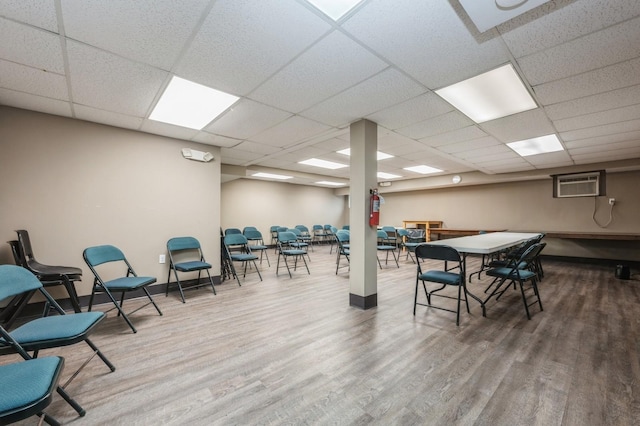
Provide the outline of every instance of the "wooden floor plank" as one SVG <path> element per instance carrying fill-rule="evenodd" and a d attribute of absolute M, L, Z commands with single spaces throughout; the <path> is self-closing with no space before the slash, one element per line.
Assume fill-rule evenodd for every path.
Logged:
<path fill-rule="evenodd" d="M 455 314 L 421 306 L 412 315 L 416 265 L 402 257 L 399 268 L 389 267 L 378 271 L 378 306 L 365 311 L 349 306 L 349 275 L 346 267 L 335 276 L 335 255 L 328 246 L 317 246 L 311 254 L 310 275 L 303 271 L 275 276 L 275 266 L 262 265 L 263 283 L 251 271 L 240 288 L 234 280 L 217 285 L 218 296 L 205 288 L 189 291 L 184 305 L 175 294 L 155 296 L 165 316 L 159 317 L 152 308 L 145 308 L 130 317 L 139 331 L 135 335 L 112 311 L 91 338 L 118 368 L 113 374 L 95 358 L 67 389 L 88 412 L 82 419 L 57 396 L 47 411 L 64 423 L 76 425 L 237 425 L 324 424 L 353 425 L 367 424 L 530 425 L 636 424 L 640 414 L 640 282 L 615 279 L 612 267 L 545 261 L 545 279 L 539 284 L 544 310 L 531 306 L 532 319 L 526 318 L 519 291 L 508 290 L 500 300 L 489 302 L 485 319 L 478 303 L 470 299 L 471 313 L 462 312 L 459 328 L 455 324 Z M 90 354 L 86 344 L 41 352 L 65 356 L 64 380 Z M 482 296 L 490 280 L 483 275 L 468 286 L 473 293 Z M 469 256 L 469 270 L 479 267 L 479 258 Z M 16 361 L 15 355 L 0 357 L 0 363 Z M 127 301 L 131 310 L 143 301 Z M 437 300 L 452 307 L 456 301 Z M 32 419 L 21 424 L 35 424 Z"/>

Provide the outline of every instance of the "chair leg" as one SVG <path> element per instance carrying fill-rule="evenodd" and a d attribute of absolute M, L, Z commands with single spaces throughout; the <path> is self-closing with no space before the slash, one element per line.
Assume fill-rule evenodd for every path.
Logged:
<path fill-rule="evenodd" d="M 93 343 L 88 338 L 84 340 L 91 348 L 94 352 L 109 368 L 113 373 L 116 369 L 116 368 Z"/>
<path fill-rule="evenodd" d="M 108 289 L 104 288 L 103 290 L 108 296 L 114 304 L 119 313 L 124 319 L 130 327 L 134 333 L 137 333 L 137 331 L 121 307 Z"/>
<path fill-rule="evenodd" d="M 261 281 L 263 281 L 261 274 L 255 262 L 255 260 L 253 260 L 253 263 L 257 273 L 258 273 L 260 280 Z"/>
<path fill-rule="evenodd" d="M 174 273 L 179 291 L 181 297 L 182 303 L 186 303 L 183 290 L 180 282 L 178 276 L 177 272 L 174 268 Z M 167 283 L 167 287 L 169 284 L 170 283 Z"/>
<path fill-rule="evenodd" d="M 142 289 L 147 296 L 150 301 L 150 302 L 155 308 L 160 316 L 164 315 L 163 314 L 160 309 L 157 305 L 146 287 L 143 287 Z"/>
<path fill-rule="evenodd" d="M 84 417 L 86 413 L 86 411 L 69 395 L 66 392 L 62 387 L 58 386 L 57 391 L 62 398 L 70 405 L 71 405 L 78 414 L 80 417 Z"/>
<path fill-rule="evenodd" d="M 210 284 L 211 284 L 212 290 L 214 295 L 217 295 L 214 285 L 213 280 L 208 269 L 205 270 L 208 276 Z"/>

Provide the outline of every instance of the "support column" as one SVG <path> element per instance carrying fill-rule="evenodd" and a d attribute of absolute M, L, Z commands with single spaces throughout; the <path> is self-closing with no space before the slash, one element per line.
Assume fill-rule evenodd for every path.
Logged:
<path fill-rule="evenodd" d="M 377 262 L 376 257 L 377 227 L 369 227 L 370 189 L 377 187 L 377 123 L 363 119 L 350 125 L 350 206 L 349 218 L 350 230 L 350 305 L 364 309 L 368 309 L 377 306 Z"/>

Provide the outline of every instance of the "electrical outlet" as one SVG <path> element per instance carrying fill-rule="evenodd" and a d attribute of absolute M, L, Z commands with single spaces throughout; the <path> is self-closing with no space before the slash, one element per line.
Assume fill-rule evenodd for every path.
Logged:
<path fill-rule="evenodd" d="M 612 207 L 615 203 L 615 198 L 609 198 L 609 205 L 612 205 Z"/>
<path fill-rule="evenodd" d="M 159 257 L 159 262 L 160 264 L 164 264 L 166 261 L 166 256 L 164 254 L 160 254 Z"/>

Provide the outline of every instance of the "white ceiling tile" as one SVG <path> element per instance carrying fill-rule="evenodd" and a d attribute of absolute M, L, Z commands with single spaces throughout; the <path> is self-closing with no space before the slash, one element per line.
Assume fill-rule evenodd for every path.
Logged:
<path fill-rule="evenodd" d="M 255 91 L 251 93 L 250 97 L 292 112 L 299 112 L 305 110 L 319 102 L 329 98 L 379 72 L 387 66 L 383 61 L 338 31 L 334 31 L 309 49 Z"/>
<path fill-rule="evenodd" d="M 0 4 L 0 16 L 2 16 L 29 24 L 35 26 L 46 29 L 53 32 L 58 32 L 57 19 L 55 5 L 55 1 L 51 0 L 2 0 Z"/>
<path fill-rule="evenodd" d="M 467 117 L 458 111 L 454 111 L 402 128 L 395 130 L 399 133 L 411 138 L 418 139 L 423 139 L 430 136 L 442 134 L 467 127 L 474 123 Z"/>
<path fill-rule="evenodd" d="M 246 95 L 270 76 L 289 62 L 330 29 L 329 24 L 295 1 L 271 0 L 252 1 L 248 0 L 219 0 L 214 3 L 209 15 L 176 69 L 177 74 L 205 85 L 237 95 Z"/>
<path fill-rule="evenodd" d="M 226 148 L 222 147 L 221 150 L 221 155 L 225 158 L 225 162 L 228 159 L 232 159 L 241 160 L 241 164 L 247 163 L 261 158 L 264 155 L 256 152 L 246 151 L 235 148 Z"/>
<path fill-rule="evenodd" d="M 68 95 L 65 77 L 62 75 L 48 72 L 6 61 L 0 59 L 0 88 L 4 88 L 28 93 L 45 97 L 63 100 L 68 100 Z"/>
<path fill-rule="evenodd" d="M 436 147 L 484 137 L 489 135 L 476 125 L 471 125 L 466 127 L 449 132 L 426 138 L 420 139 L 420 142 L 433 147 Z"/>
<path fill-rule="evenodd" d="M 234 147 L 234 149 L 238 149 L 243 151 L 254 152 L 261 155 L 267 155 L 274 154 L 280 151 L 279 148 L 270 145 L 248 141 L 244 141 Z"/>
<path fill-rule="evenodd" d="M 449 144 L 438 147 L 438 149 L 444 152 L 452 154 L 469 150 L 474 150 L 493 146 L 498 145 L 502 145 L 499 141 L 492 137 L 488 136 L 487 137 L 479 138 L 467 141 L 460 142 L 452 144 Z"/>
<path fill-rule="evenodd" d="M 210 132 L 218 134 L 231 136 L 244 139 L 249 138 L 282 121 L 291 116 L 290 113 L 244 98 L 239 101 L 227 112 L 204 129 Z"/>
<path fill-rule="evenodd" d="M 565 147 L 571 151 L 573 148 L 590 147 L 596 147 L 599 149 L 606 149 L 608 145 L 618 143 L 629 143 L 630 145 L 636 144 L 640 144 L 640 131 L 634 131 L 636 132 L 621 133 L 602 136 L 593 138 L 568 141 L 564 143 Z"/>
<path fill-rule="evenodd" d="M 360 12 L 346 22 L 343 27 L 357 38 L 377 51 L 431 89 L 436 89 L 465 79 L 496 67 L 507 62 L 509 58 L 499 38 L 488 39 L 478 42 L 468 30 L 447 1 L 382 0 L 367 3 Z"/>
<path fill-rule="evenodd" d="M 628 87 L 573 100 L 563 102 L 547 106 L 544 109 L 551 120 L 558 120 L 592 113 L 637 104 L 640 102 L 640 85 Z"/>
<path fill-rule="evenodd" d="M 351 123 L 374 112 L 404 101 L 424 92 L 425 88 L 394 69 L 388 69 L 301 113 L 302 115 L 321 122 L 338 127 Z"/>
<path fill-rule="evenodd" d="M 545 105 L 572 100 L 578 98 L 636 85 L 640 84 L 640 58 L 639 58 L 622 63 L 613 65 L 578 75 L 535 86 L 533 89 L 540 101 Z"/>
<path fill-rule="evenodd" d="M 16 91 L 0 88 L 0 105 L 4 105 L 29 110 L 41 112 L 55 115 L 72 117 L 70 102 L 53 99 Z"/>
<path fill-rule="evenodd" d="M 640 3 L 635 0 L 591 0 L 587 1 L 569 1 L 559 7 L 558 1 L 550 2 L 524 15 L 515 18 L 499 27 L 503 39 L 515 56 L 520 57 L 555 46 L 628 19 L 640 15 Z"/>
<path fill-rule="evenodd" d="M 523 159 L 528 162 L 538 167 L 543 166 L 550 167 L 550 165 L 572 165 L 572 161 L 569 155 L 566 151 L 558 151 L 556 152 L 546 153 L 535 155 L 528 156 Z"/>
<path fill-rule="evenodd" d="M 107 2 L 100 0 L 65 0 L 61 2 L 66 35 L 75 40 L 115 53 L 124 57 L 156 66 L 166 70 L 171 69 L 191 34 L 193 28 L 198 22 L 209 1 L 205 0 L 190 0 L 186 8 L 184 4 L 170 0 L 137 0 L 133 2 L 125 0 L 111 0 Z"/>
<path fill-rule="evenodd" d="M 60 39 L 58 35 L 39 29 L 0 18 L 0 52 L 0 57 L 10 61 L 36 68 L 43 71 L 64 74 L 64 65 Z"/>
<path fill-rule="evenodd" d="M 483 130 L 492 135 L 502 142 L 512 142 L 555 133 L 555 130 L 551 123 L 546 116 L 543 110 L 536 108 L 536 109 L 483 123 L 480 126 Z"/>
<path fill-rule="evenodd" d="M 294 116 L 270 128 L 251 138 L 252 141 L 266 143 L 270 145 L 281 147 L 285 147 L 308 138 L 318 135 L 330 129 L 330 127 L 305 118 L 297 116 Z"/>
<path fill-rule="evenodd" d="M 493 159 L 497 160 L 510 158 L 515 159 L 519 158 L 519 155 L 505 145 L 494 145 L 488 147 L 456 153 L 455 156 L 459 158 L 475 162 L 490 161 Z"/>
<path fill-rule="evenodd" d="M 146 118 L 143 122 L 140 130 L 145 132 L 157 134 L 179 139 L 190 140 L 196 136 L 199 131 L 197 130 L 174 125 L 156 121 L 147 119 Z"/>
<path fill-rule="evenodd" d="M 76 104 L 74 108 L 75 115 L 78 119 L 100 123 L 117 127 L 137 130 L 140 129 L 143 119 L 139 117 L 134 117 L 109 111 L 100 110 L 82 105 Z"/>
<path fill-rule="evenodd" d="M 150 110 L 151 105 L 160 88 L 168 77 L 168 73 L 143 64 L 133 62 L 123 58 L 74 42 L 68 42 L 67 47 L 68 51 L 70 75 L 73 81 L 72 90 L 73 102 L 101 109 L 141 117 L 145 117 Z"/>
<path fill-rule="evenodd" d="M 629 121 L 640 117 L 640 103 L 636 104 L 636 105 L 583 115 L 579 117 L 574 117 L 555 121 L 554 123 L 559 132 L 566 131 L 609 124 L 618 122 Z"/>
<path fill-rule="evenodd" d="M 380 125 L 393 130 L 411 125 L 429 118 L 444 114 L 453 110 L 453 107 L 433 92 L 429 92 L 372 114 L 366 118 L 379 124 Z"/>
<path fill-rule="evenodd" d="M 628 60 L 640 56 L 640 17 L 620 24 L 549 49 L 518 59 L 518 63 L 530 84 L 535 85 L 564 78 Z"/>
<path fill-rule="evenodd" d="M 480 165 L 486 168 L 493 169 L 499 167 L 510 167 L 514 165 L 521 166 L 530 166 L 532 165 L 520 157 L 516 158 L 502 157 L 504 158 L 483 158 L 482 161 L 474 161 L 474 164 Z"/>
<path fill-rule="evenodd" d="M 523 163 L 513 163 L 506 165 L 500 166 L 496 166 L 488 167 L 489 170 L 494 173 L 509 173 L 522 172 L 531 170 L 535 170 L 535 167 L 525 162 Z"/>
<path fill-rule="evenodd" d="M 243 141 L 236 139 L 213 134 L 203 131 L 201 131 L 190 140 L 209 145 L 228 148 L 236 146 Z"/>
<path fill-rule="evenodd" d="M 594 153 L 598 152 L 603 153 L 607 153 L 625 149 L 635 149 L 640 147 L 640 137 L 632 140 L 627 140 L 616 142 L 611 142 L 604 144 L 601 143 L 596 145 L 591 143 L 580 141 L 573 142 L 570 148 L 568 148 L 571 155 L 579 155 L 587 153 Z"/>
<path fill-rule="evenodd" d="M 587 128 L 564 132 L 560 132 L 561 139 L 565 141 L 593 138 L 595 137 L 609 135 L 639 131 L 640 129 L 640 119 L 634 120 Z"/>
<path fill-rule="evenodd" d="M 581 154 L 577 154 L 572 156 L 576 164 L 581 164 L 598 163 L 610 161 L 626 160 L 632 158 L 638 158 L 640 155 L 640 146 L 604 152 L 593 152 Z"/>

